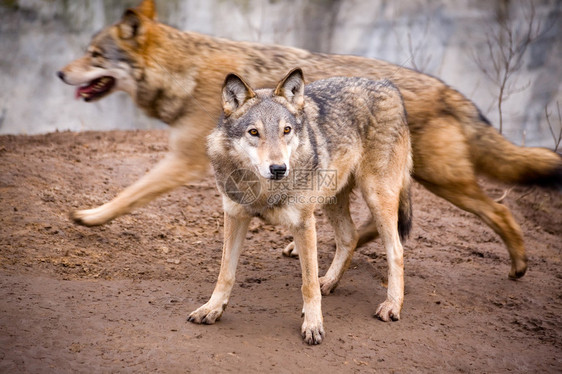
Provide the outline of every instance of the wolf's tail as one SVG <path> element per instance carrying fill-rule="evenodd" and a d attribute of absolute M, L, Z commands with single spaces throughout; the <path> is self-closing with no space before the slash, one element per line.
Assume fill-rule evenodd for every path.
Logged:
<path fill-rule="evenodd" d="M 445 107 L 457 109 L 452 113 L 463 125 L 464 131 L 470 148 L 471 158 L 476 172 L 496 180 L 510 184 L 533 185 L 550 188 L 562 189 L 562 156 L 546 148 L 530 147 L 524 147 L 515 145 L 502 136 L 479 111 L 473 104 L 456 91 L 450 90 L 450 96 L 445 98 Z"/>
<path fill-rule="evenodd" d="M 534 185 L 542 187 L 562 189 L 562 156 L 546 148 L 516 146 L 507 140 L 494 129 L 482 115 L 480 123 L 472 128 L 468 138 L 473 161 L 476 171 L 496 180 L 511 184 Z"/>
<path fill-rule="evenodd" d="M 409 164 L 404 176 L 402 189 L 401 189 L 399 197 L 398 220 L 398 230 L 401 241 L 405 241 L 408 237 L 412 227 L 412 221 L 413 215 L 411 197 L 411 189 L 412 179 L 411 174 L 412 160 L 409 156 Z"/>

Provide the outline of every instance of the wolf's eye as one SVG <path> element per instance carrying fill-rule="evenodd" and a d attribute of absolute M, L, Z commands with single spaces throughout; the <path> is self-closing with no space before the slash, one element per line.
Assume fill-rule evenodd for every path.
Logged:
<path fill-rule="evenodd" d="M 247 132 L 252 136 L 259 136 L 259 134 L 257 130 L 255 129 L 251 129 Z"/>
<path fill-rule="evenodd" d="M 286 135 L 290 133 L 292 129 L 290 126 L 286 126 L 284 129 L 284 134 Z"/>
<path fill-rule="evenodd" d="M 100 52 L 96 51 L 92 51 L 91 55 L 93 58 L 102 57 L 102 54 Z"/>

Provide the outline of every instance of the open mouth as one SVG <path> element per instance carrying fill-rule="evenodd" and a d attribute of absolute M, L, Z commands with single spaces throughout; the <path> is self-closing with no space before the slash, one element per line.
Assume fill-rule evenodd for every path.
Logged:
<path fill-rule="evenodd" d="M 76 98 L 82 97 L 87 102 L 98 99 L 108 94 L 111 90 L 115 84 L 115 78 L 107 76 L 102 77 L 98 78 L 91 81 L 87 84 L 79 87 L 76 91 Z"/>

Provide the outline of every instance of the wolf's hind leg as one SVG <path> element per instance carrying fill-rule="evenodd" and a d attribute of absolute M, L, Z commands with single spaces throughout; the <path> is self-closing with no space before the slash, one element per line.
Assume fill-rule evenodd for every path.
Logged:
<path fill-rule="evenodd" d="M 298 257 L 299 254 L 294 241 L 290 243 L 282 250 L 282 254 L 287 257 L 294 257 L 294 258 Z"/>
<path fill-rule="evenodd" d="M 497 203 L 487 196 L 477 184 L 475 180 L 470 180 L 448 185 L 444 183 L 437 185 L 421 180 L 420 182 L 429 190 L 451 202 L 462 209 L 475 214 L 479 217 L 500 236 L 506 245 L 511 259 L 511 268 L 508 275 L 510 279 L 516 279 L 522 277 L 525 273 L 527 269 L 527 257 L 525 251 L 521 229 L 514 219 L 509 210 L 504 204 Z"/>
<path fill-rule="evenodd" d="M 462 131 L 463 125 L 455 123 L 456 119 L 448 117 L 434 119 L 422 132 L 413 133 L 413 139 L 412 143 L 415 163 L 414 176 L 422 185 L 435 194 L 445 199 L 462 209 L 476 215 L 499 235 L 507 247 L 511 260 L 511 268 L 508 278 L 515 279 L 522 277 L 527 269 L 527 259 L 521 229 L 506 206 L 493 201 L 478 185 L 475 173 L 475 166 L 472 161 L 471 150 L 467 141 L 466 134 Z M 428 145 L 432 145 L 431 152 L 427 150 Z"/>
<path fill-rule="evenodd" d="M 329 221 L 335 232 L 336 250 L 333 260 L 328 270 L 324 276 L 319 279 L 323 295 L 328 295 L 336 288 L 341 278 L 351 262 L 356 245 L 358 236 L 350 214 L 349 205 L 349 195 L 352 188 L 348 188 L 336 195 L 336 202 L 333 204 L 325 204 L 324 210 Z"/>
<path fill-rule="evenodd" d="M 357 247 L 360 247 L 376 239 L 379 235 L 376 223 L 372 215 L 369 220 L 362 225 L 359 229 L 359 238 L 357 243 Z"/>
<path fill-rule="evenodd" d="M 404 298 L 404 279 L 403 256 L 403 248 L 399 236 L 397 224 L 398 220 L 399 195 L 399 191 L 391 186 L 400 185 L 392 178 L 385 178 L 381 175 L 377 178 L 374 174 L 365 177 L 361 182 L 361 187 L 364 198 L 371 212 L 382 240 L 386 253 L 388 265 L 388 282 L 387 299 L 377 307 L 375 315 L 384 321 L 399 320 Z"/>
<path fill-rule="evenodd" d="M 379 236 L 374 219 L 372 217 L 360 227 L 358 236 L 359 238 L 357 242 L 356 248 L 362 247 L 364 245 L 378 238 Z M 295 245 L 294 241 L 286 246 L 282 251 L 282 254 L 287 257 L 298 258 L 298 250 Z"/>

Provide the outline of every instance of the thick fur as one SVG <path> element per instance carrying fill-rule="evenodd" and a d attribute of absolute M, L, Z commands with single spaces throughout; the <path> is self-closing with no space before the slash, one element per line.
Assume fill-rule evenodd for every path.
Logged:
<path fill-rule="evenodd" d="M 156 21 L 153 1 L 144 0 L 139 7 L 127 10 L 120 21 L 103 29 L 93 37 L 86 55 L 63 68 L 58 74 L 66 83 L 77 85 L 87 84 L 98 78 L 111 76 L 114 80 L 97 95 L 83 97 L 90 102 L 116 90 L 126 91 L 146 114 L 160 119 L 171 126 L 169 153 L 155 168 L 108 203 L 93 209 L 75 211 L 71 215 L 76 222 L 89 226 L 103 224 L 149 202 L 167 191 L 200 178 L 208 168 L 204 140 L 214 127 L 221 113 L 220 96 L 224 77 L 232 72 L 242 75 L 252 87 L 271 87 L 282 74 L 296 66 L 303 67 L 309 81 L 335 76 L 359 76 L 374 79 L 389 79 L 399 88 L 405 103 L 412 140 L 414 163 L 414 178 L 435 194 L 478 216 L 500 236 L 506 245 L 511 258 L 510 278 L 521 277 L 526 271 L 527 263 L 521 230 L 507 207 L 490 199 L 477 184 L 476 177 L 479 173 L 507 183 L 535 184 L 547 186 L 562 186 L 562 158 L 548 149 L 519 147 L 510 143 L 497 132 L 468 99 L 436 78 L 382 61 L 354 56 L 318 54 L 290 47 L 231 41 L 189 32 L 182 32 Z M 366 224 L 361 236 L 361 242 L 377 236 L 376 229 Z M 84 96 L 87 88 L 78 92 Z"/>
<path fill-rule="evenodd" d="M 324 337 L 321 307 L 321 293 L 328 294 L 335 288 L 351 259 L 358 237 L 349 211 L 349 196 L 355 184 L 361 191 L 385 246 L 389 266 L 387 299 L 377 308 L 376 315 L 384 321 L 399 320 L 404 297 L 403 252 L 400 235 L 407 235 L 411 220 L 410 191 L 412 161 L 410 139 L 403 102 L 398 90 L 388 81 L 376 82 L 362 78 L 334 78 L 317 81 L 305 87 L 301 69 L 295 69 L 279 82 L 275 90 L 254 90 L 237 75 L 228 75 L 223 90 L 224 117 L 209 137 L 209 154 L 214 169 L 218 187 L 222 194 L 225 219 L 223 258 L 216 287 L 209 301 L 191 314 L 188 320 L 198 323 L 214 323 L 222 314 L 228 302 L 234 282 L 236 264 L 250 219 L 256 217 L 287 226 L 292 231 L 301 262 L 303 283 L 304 319 L 302 334 L 308 344 L 319 344 Z M 321 201 L 335 231 L 336 253 L 332 264 L 324 277 L 318 279 L 314 209 Z M 237 178 L 236 191 L 232 191 L 232 177 Z M 325 176 L 331 176 L 330 183 L 325 183 Z M 249 174 L 251 184 L 245 185 Z M 301 185 L 302 179 L 310 182 Z M 242 199 L 239 190 L 245 191 Z"/>

